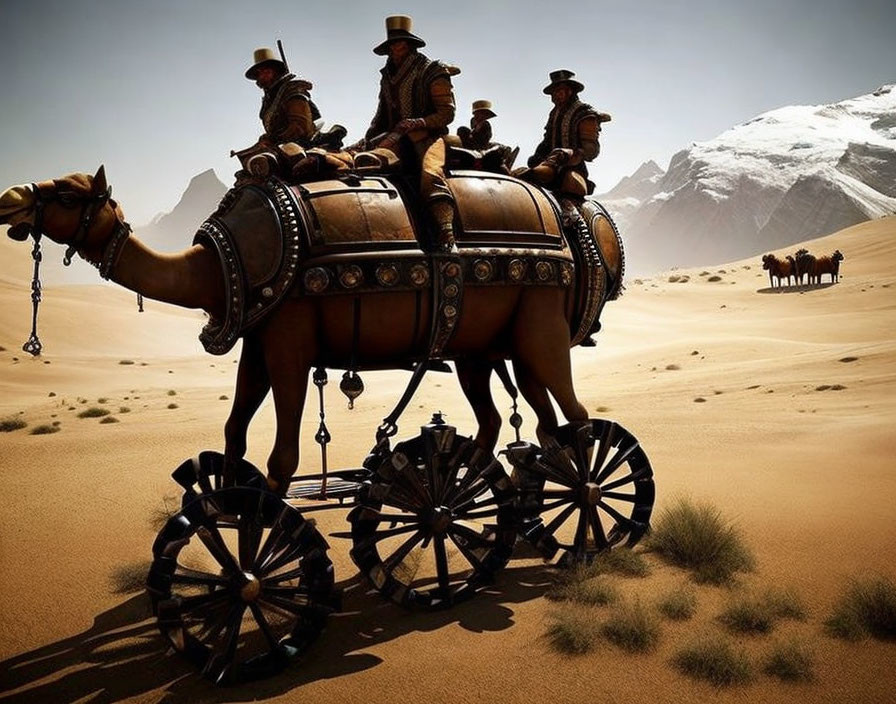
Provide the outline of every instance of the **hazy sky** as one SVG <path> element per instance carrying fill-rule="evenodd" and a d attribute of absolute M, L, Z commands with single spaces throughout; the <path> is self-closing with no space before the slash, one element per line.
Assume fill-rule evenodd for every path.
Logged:
<path fill-rule="evenodd" d="M 243 76 L 255 48 L 284 41 L 292 69 L 314 82 L 313 96 L 328 123 L 344 123 L 352 141 L 362 135 L 374 111 L 382 59 L 370 50 L 385 37 L 384 16 L 401 13 L 414 17 L 414 32 L 426 40 L 425 54 L 461 66 L 463 73 L 454 80 L 459 113 L 453 128 L 468 121 L 472 100 L 491 98 L 498 116 L 493 122 L 495 140 L 521 147 L 523 161 L 541 137 L 550 99 L 541 92 L 552 69 L 569 68 L 586 84 L 582 99 L 613 116 L 602 135 L 602 152 L 590 169 L 600 192 L 652 157 L 665 169 L 672 154 L 693 142 L 705 140 L 761 112 L 788 104 L 825 103 L 863 94 L 896 79 L 896 2 L 892 0 L 728 0 L 609 2 L 603 0 L 557 3 L 521 1 L 381 2 L 322 1 L 124 0 L 2 0 L 3 39 L 0 43 L 0 187 L 94 168 L 102 162 L 131 223 L 140 225 L 160 211 L 171 211 L 192 176 L 211 167 L 228 186 L 238 165 L 228 151 L 252 144 L 261 131 L 258 115 L 260 90 Z"/>

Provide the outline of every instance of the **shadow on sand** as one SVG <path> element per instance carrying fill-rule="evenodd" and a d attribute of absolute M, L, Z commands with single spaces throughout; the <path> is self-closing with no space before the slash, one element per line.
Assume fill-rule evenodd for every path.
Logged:
<path fill-rule="evenodd" d="M 838 282 L 826 282 L 828 283 L 791 285 L 778 287 L 768 287 L 757 289 L 756 293 L 769 294 L 802 293 L 829 288 Z"/>
<path fill-rule="evenodd" d="M 273 678 L 228 688 L 218 688 L 202 678 L 186 660 L 168 651 L 151 615 L 148 597 L 141 592 L 95 618 L 91 629 L 0 662 L 0 702 L 69 704 L 89 697 L 91 702 L 116 702 L 160 689 L 158 702 L 229 702 L 252 701 L 281 695 L 310 682 L 344 676 L 371 668 L 383 661 L 375 655 L 361 651 L 412 632 L 432 631 L 454 623 L 475 633 L 505 630 L 514 624 L 512 605 L 542 596 L 552 584 L 550 565 L 507 567 L 498 575 L 495 583 L 469 601 L 445 611 L 427 612 L 406 610 L 369 591 L 358 575 L 337 585 L 343 592 L 343 611 L 329 618 L 326 630 L 301 660 Z"/>

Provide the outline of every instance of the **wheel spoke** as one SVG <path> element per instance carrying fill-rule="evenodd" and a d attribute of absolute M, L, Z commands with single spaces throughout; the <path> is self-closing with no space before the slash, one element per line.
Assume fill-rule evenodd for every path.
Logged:
<path fill-rule="evenodd" d="M 490 517 L 496 517 L 501 511 L 501 506 L 494 506 L 496 507 L 486 509 L 469 511 L 462 514 L 462 518 L 465 520 L 471 520 L 475 521 Z"/>
<path fill-rule="evenodd" d="M 611 475 L 620 466 L 624 463 L 639 446 L 638 441 L 631 437 L 631 443 L 625 447 L 620 447 L 612 459 L 597 476 L 594 481 L 599 484 Z"/>
<path fill-rule="evenodd" d="M 382 540 L 415 531 L 419 529 L 419 526 L 415 525 L 406 525 L 398 527 L 375 531 L 374 533 L 364 539 L 364 543 L 367 544 L 376 543 Z"/>
<path fill-rule="evenodd" d="M 289 599 L 295 599 L 301 597 L 308 603 L 310 594 L 309 589 L 303 585 L 289 587 L 279 586 L 262 586 L 262 593 Z"/>
<path fill-rule="evenodd" d="M 273 594 L 269 594 L 266 590 L 262 590 L 258 597 L 258 602 L 265 604 L 289 614 L 299 616 L 309 607 L 306 603 L 297 603 L 287 598 Z"/>
<path fill-rule="evenodd" d="M 202 586 L 214 587 L 221 586 L 225 586 L 229 584 L 229 580 L 222 576 L 191 569 L 178 565 L 177 570 L 171 577 L 172 583 L 176 584 Z"/>
<path fill-rule="evenodd" d="M 211 610 L 225 603 L 231 598 L 231 594 L 225 590 L 219 590 L 213 592 L 180 597 L 180 611 L 183 616 L 198 609 L 206 609 Z"/>
<path fill-rule="evenodd" d="M 416 545 L 422 541 L 424 536 L 422 530 L 418 530 L 407 539 L 392 553 L 383 562 L 383 569 L 390 574 L 405 558 Z"/>
<path fill-rule="evenodd" d="M 229 616 L 224 639 L 225 644 L 223 658 L 225 665 L 229 665 L 233 660 L 235 656 L 242 624 L 242 617 L 246 606 L 245 603 L 235 603 L 232 608 Z"/>
<path fill-rule="evenodd" d="M 634 482 L 642 478 L 647 472 L 643 468 L 611 482 L 601 487 L 602 492 L 610 491 L 626 484 Z"/>
<path fill-rule="evenodd" d="M 576 556 L 584 555 L 586 550 L 588 525 L 588 508 L 580 508 L 573 544 L 575 548 Z"/>
<path fill-rule="evenodd" d="M 606 423 L 603 429 L 601 435 L 590 474 L 595 476 L 600 473 L 609 451 L 615 440 L 615 430 L 617 427 L 616 423 Z"/>
<path fill-rule="evenodd" d="M 448 526 L 448 532 L 459 535 L 468 543 L 474 543 L 486 548 L 490 548 L 494 547 L 494 540 L 488 537 L 481 532 L 460 523 L 455 522 Z"/>
<path fill-rule="evenodd" d="M 232 574 L 240 572 L 240 568 L 231 552 L 226 545 L 217 527 L 213 526 L 201 526 L 197 529 L 196 534 L 200 539 L 212 556 L 225 571 L 229 571 Z"/>
<path fill-rule="evenodd" d="M 258 549 L 262 539 L 264 527 L 261 521 L 261 505 L 257 513 L 251 516 L 245 514 L 240 516 L 238 527 L 238 539 L 239 561 L 240 568 L 244 571 L 250 571 L 253 566 Z"/>
<path fill-rule="evenodd" d="M 447 596 L 450 587 L 448 562 L 444 535 L 436 535 L 433 540 L 433 544 L 439 589 Z"/>
<path fill-rule="evenodd" d="M 301 565 L 288 571 L 275 574 L 270 574 L 264 577 L 264 582 L 267 584 L 275 583 L 274 584 L 293 579 L 302 579 L 305 575 L 304 569 Z"/>
<path fill-rule="evenodd" d="M 275 651 L 279 649 L 279 645 L 278 641 L 271 630 L 271 627 L 258 604 L 253 602 L 249 606 L 252 614 L 261 631 L 262 631 L 271 651 Z"/>
<path fill-rule="evenodd" d="M 260 566 L 258 570 L 259 575 L 266 575 L 275 571 L 283 567 L 293 561 L 299 559 L 302 555 L 305 548 L 302 544 L 294 544 L 290 543 L 277 556 Z"/>
<path fill-rule="evenodd" d="M 577 507 L 575 503 L 570 503 L 567 507 L 560 511 L 545 527 L 546 533 L 551 534 L 555 533 L 560 526 L 568 519 Z"/>
<path fill-rule="evenodd" d="M 638 500 L 635 494 L 626 494 L 615 492 L 609 492 L 605 491 L 601 493 L 602 498 L 607 499 L 611 499 L 634 503 Z"/>
<path fill-rule="evenodd" d="M 470 484 L 468 488 L 456 495 L 452 501 L 452 506 L 461 507 L 470 502 L 489 489 L 489 485 L 483 477 L 477 477 L 477 480 Z"/>
<path fill-rule="evenodd" d="M 271 529 L 261 549 L 257 553 L 253 569 L 264 563 L 270 556 L 274 552 L 282 548 L 280 544 L 286 539 L 286 532 L 283 525 L 286 521 L 287 512 L 290 511 L 290 507 L 284 504 Z"/>
<path fill-rule="evenodd" d="M 460 496 L 466 493 L 470 486 L 471 486 L 482 477 L 483 472 L 478 470 L 473 467 L 468 466 L 466 472 L 461 480 L 456 485 L 452 485 L 448 487 L 443 498 L 443 505 L 452 505 L 458 503 Z"/>
<path fill-rule="evenodd" d="M 453 534 L 449 531 L 449 537 L 454 545 L 455 545 L 464 557 L 470 564 L 476 572 L 480 572 L 483 567 L 481 560 L 479 558 L 467 544 L 465 541 L 460 540 Z"/>
<path fill-rule="evenodd" d="M 599 501 L 598 504 L 601 508 L 615 519 L 619 525 L 628 530 L 635 524 L 632 520 L 624 516 L 614 508 L 603 501 Z"/>
<path fill-rule="evenodd" d="M 535 463 L 536 468 L 540 469 L 542 473 L 557 483 L 566 486 L 576 486 L 579 482 L 579 473 L 567 454 L 555 443 L 545 448 L 541 456 Z"/>
<path fill-rule="evenodd" d="M 569 489 L 546 489 L 541 492 L 542 497 L 546 499 L 562 499 L 571 500 L 574 496 L 574 492 Z"/>
<path fill-rule="evenodd" d="M 589 508 L 587 511 L 588 515 L 588 519 L 595 542 L 596 549 L 600 551 L 605 550 L 609 545 L 608 541 L 598 514 L 596 508 Z"/>
<path fill-rule="evenodd" d="M 574 445 L 575 461 L 578 471 L 578 479 L 583 482 L 587 481 L 590 473 L 590 464 L 588 455 L 588 451 L 593 445 L 592 430 L 590 425 L 580 427 L 576 432 L 573 441 Z"/>
<path fill-rule="evenodd" d="M 397 483 L 401 486 L 405 486 L 409 489 L 416 495 L 423 506 L 432 506 L 432 496 L 429 490 L 423 483 L 418 475 L 419 467 L 409 461 L 402 471 L 398 474 Z"/>

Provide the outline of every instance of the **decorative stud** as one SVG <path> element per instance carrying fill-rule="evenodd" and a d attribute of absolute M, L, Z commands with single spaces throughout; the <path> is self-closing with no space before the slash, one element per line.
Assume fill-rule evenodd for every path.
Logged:
<path fill-rule="evenodd" d="M 342 272 L 340 273 L 339 280 L 343 287 L 348 288 L 353 288 L 359 285 L 363 280 L 363 273 L 359 266 L 355 265 L 350 265 L 343 268 Z"/>
<path fill-rule="evenodd" d="M 474 261 L 473 268 L 473 274 L 477 281 L 481 282 L 485 282 L 491 279 L 493 272 L 493 267 L 490 261 L 482 259 Z"/>
<path fill-rule="evenodd" d="M 312 293 L 319 293 L 323 291 L 328 287 L 330 277 L 326 270 L 321 267 L 315 267 L 306 271 L 304 279 L 305 288 Z"/>
<path fill-rule="evenodd" d="M 526 269 L 526 265 L 524 261 L 520 259 L 512 259 L 508 265 L 508 276 L 511 281 L 518 282 L 524 278 Z"/>
<path fill-rule="evenodd" d="M 552 278 L 554 273 L 554 267 L 552 263 L 545 261 L 541 261 L 536 264 L 536 275 L 539 281 L 545 282 Z"/>
<path fill-rule="evenodd" d="M 423 264 L 415 264 L 410 268 L 409 275 L 409 279 L 414 286 L 421 287 L 426 285 L 429 280 L 429 269 Z"/>
<path fill-rule="evenodd" d="M 396 284 L 399 279 L 399 273 L 397 267 L 392 264 L 381 264 L 376 271 L 376 279 L 382 286 L 390 287 Z"/>

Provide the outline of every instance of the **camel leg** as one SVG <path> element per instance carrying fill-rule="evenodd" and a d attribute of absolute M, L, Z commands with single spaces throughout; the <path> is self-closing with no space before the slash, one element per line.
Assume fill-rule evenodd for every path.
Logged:
<path fill-rule="evenodd" d="M 316 354 L 316 332 L 314 322 L 315 317 L 308 306 L 297 303 L 284 305 L 265 328 L 262 336 L 264 356 L 274 398 L 276 422 L 276 438 L 267 464 L 269 488 L 275 493 L 284 496 L 288 490 L 290 481 L 297 470 L 299 462 L 299 432 L 308 383 L 309 372 Z"/>
<path fill-rule="evenodd" d="M 260 344 L 256 337 L 245 337 L 239 364 L 234 398 L 230 414 L 224 427 L 225 441 L 225 487 L 233 484 L 233 469 L 236 462 L 244 457 L 247 449 L 247 431 L 252 418 L 269 391 L 270 384 Z"/>
<path fill-rule="evenodd" d="M 585 421 L 588 417 L 587 411 L 576 396 L 572 380 L 570 356 L 570 334 L 569 325 L 563 314 L 563 291 L 534 290 L 526 291 L 516 322 L 514 332 L 515 361 L 521 362 L 523 373 L 531 372 L 532 382 L 546 388 L 557 402 L 567 422 Z"/>
<path fill-rule="evenodd" d="M 461 388 L 472 408 L 479 426 L 475 441 L 480 447 L 489 452 L 493 452 L 496 446 L 502 421 L 500 414 L 495 406 L 490 387 L 490 380 L 493 367 L 491 363 L 480 359 L 457 359 L 455 364 Z"/>
<path fill-rule="evenodd" d="M 544 445 L 555 435 L 558 425 L 557 417 L 545 386 L 536 382 L 531 372 L 526 369 L 519 361 L 513 360 L 513 367 L 516 384 L 523 397 L 536 414 L 538 420 L 536 428 L 536 436 L 540 444 Z"/>

